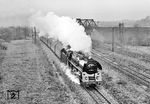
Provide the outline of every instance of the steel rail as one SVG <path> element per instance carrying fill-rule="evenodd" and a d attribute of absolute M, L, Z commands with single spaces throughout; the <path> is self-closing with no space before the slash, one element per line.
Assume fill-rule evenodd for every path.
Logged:
<path fill-rule="evenodd" d="M 140 80 L 140 81 L 144 82 L 145 85 L 149 86 L 150 84 L 150 77 L 146 76 L 145 75 L 134 70 L 126 66 L 120 66 L 118 63 L 114 62 L 107 57 L 100 53 L 94 52 L 92 49 L 92 53 L 96 55 L 97 56 L 99 56 L 97 58 L 101 60 L 114 67 L 118 69 L 120 70 L 118 71 L 120 71 L 135 78 Z"/>

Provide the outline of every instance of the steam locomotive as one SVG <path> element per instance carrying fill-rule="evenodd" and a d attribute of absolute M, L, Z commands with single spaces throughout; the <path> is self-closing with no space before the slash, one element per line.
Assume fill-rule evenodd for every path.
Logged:
<path fill-rule="evenodd" d="M 68 45 L 65 49 L 63 46 L 61 42 L 56 40 L 54 40 L 50 38 L 49 39 L 44 37 L 41 37 L 40 40 L 46 44 L 54 53 L 61 61 L 69 67 L 70 67 L 72 73 L 78 77 L 80 81 L 80 84 L 83 86 L 88 87 L 92 85 L 97 86 L 95 85 L 100 85 L 100 84 L 102 80 L 101 74 L 102 68 L 102 66 L 95 60 L 89 57 L 85 56 L 85 54 L 79 51 L 80 52 L 73 51 L 69 48 L 72 48 Z"/>

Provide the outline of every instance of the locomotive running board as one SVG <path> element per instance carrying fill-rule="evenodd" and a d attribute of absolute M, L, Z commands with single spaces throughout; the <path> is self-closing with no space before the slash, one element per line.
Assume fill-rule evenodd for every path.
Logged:
<path fill-rule="evenodd" d="M 82 69 L 74 64 L 73 62 L 69 61 L 75 68 L 81 72 L 82 72 Z"/>

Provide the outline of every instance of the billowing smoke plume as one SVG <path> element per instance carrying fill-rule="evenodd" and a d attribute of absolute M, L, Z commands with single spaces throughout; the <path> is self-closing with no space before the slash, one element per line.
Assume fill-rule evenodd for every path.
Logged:
<path fill-rule="evenodd" d="M 87 53 L 87 52 L 89 53 L 91 49 L 91 38 L 85 34 L 84 27 L 79 25 L 76 21 L 75 19 L 71 19 L 70 17 L 66 17 L 64 16 L 60 17 L 51 12 L 50 11 L 47 15 L 43 15 L 40 13 L 37 14 L 31 17 L 30 22 L 31 22 L 33 26 L 35 26 L 39 29 L 40 33 L 40 34 L 38 35 L 43 36 L 47 33 L 49 38 L 53 38 L 57 39 L 62 42 L 64 46 L 69 45 L 70 45 L 72 50 L 77 51 L 82 51 Z"/>

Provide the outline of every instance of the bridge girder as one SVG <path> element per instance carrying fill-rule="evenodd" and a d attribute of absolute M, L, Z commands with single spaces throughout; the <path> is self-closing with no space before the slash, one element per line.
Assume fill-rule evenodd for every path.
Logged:
<path fill-rule="evenodd" d="M 83 26 L 85 28 L 85 32 L 90 35 L 91 35 L 91 31 L 92 32 L 94 28 L 98 27 L 94 20 L 95 19 L 86 19 L 76 18 L 76 22 Z"/>
<path fill-rule="evenodd" d="M 96 28 L 97 26 L 94 20 L 92 19 L 84 19 L 76 18 L 76 20 L 78 23 L 86 28 Z"/>

